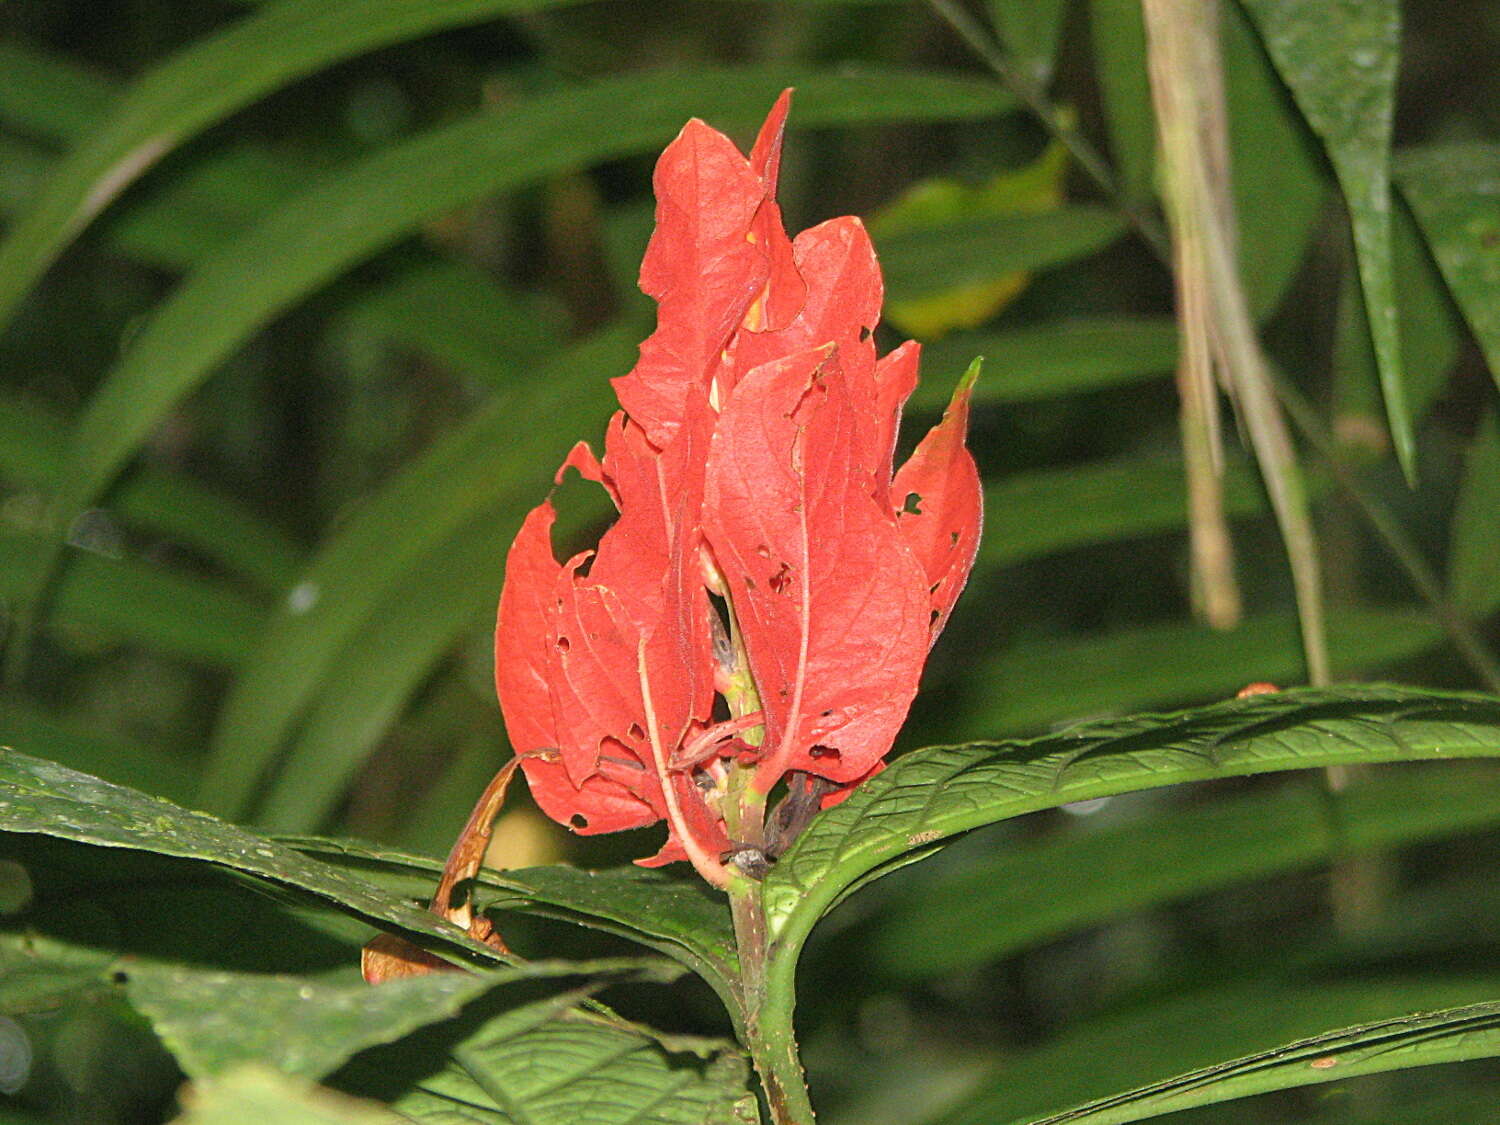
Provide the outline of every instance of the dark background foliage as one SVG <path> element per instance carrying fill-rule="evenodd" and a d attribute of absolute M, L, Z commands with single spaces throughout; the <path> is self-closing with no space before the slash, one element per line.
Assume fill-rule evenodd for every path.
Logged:
<path fill-rule="evenodd" d="M 987 486 L 987 533 L 973 580 L 933 658 L 902 747 L 1049 730 L 1061 722 L 1220 699 L 1251 681 L 1304 679 L 1286 560 L 1252 463 L 1229 427 L 1227 494 L 1246 605 L 1242 625 L 1214 633 L 1191 616 L 1176 406 L 1171 278 L 1161 258 L 1138 10 L 1123 0 L 997 0 L 973 10 L 1044 104 L 1024 106 L 934 8 L 920 3 L 519 3 L 340 51 L 221 109 L 197 111 L 316 35 L 357 36 L 358 11 L 279 41 L 235 40 L 217 70 L 202 46 L 276 5 L 172 0 L 14 0 L 0 9 L 0 219 L 16 241 L 68 183 L 95 187 L 162 139 L 166 153 L 66 245 L 64 220 L 0 338 L 0 579 L 12 672 L 0 697 L 0 743 L 277 831 L 349 834 L 440 855 L 507 750 L 492 688 L 488 633 L 507 543 L 573 440 L 595 439 L 652 311 L 633 283 L 651 220 L 651 160 L 685 117 L 698 112 L 743 142 L 783 84 L 797 85 L 781 195 L 791 230 L 852 212 L 871 223 L 895 304 L 884 346 L 914 334 L 930 345 L 908 430 L 926 428 L 971 356 L 986 355 L 972 439 Z M 1275 778 L 1112 800 L 979 833 L 842 908 L 810 950 L 799 1020 L 818 1103 L 830 1122 L 1002 1121 L 1389 1010 L 1454 1004 L 1500 974 L 1492 869 L 1500 854 L 1493 770 L 1352 777 L 1347 804 L 1331 812 L 1315 779 Z M 1315 497 L 1336 676 L 1493 689 L 1500 448 L 1483 321 L 1470 328 L 1406 201 L 1393 204 L 1396 286 L 1418 453 L 1413 487 L 1393 461 L 1343 201 L 1330 166 L 1242 7 L 1223 5 L 1232 153 L 1246 283 L 1272 359 L 1314 410 L 1299 435 Z M 1393 147 L 1401 154 L 1494 137 L 1500 91 L 1500 15 L 1485 0 L 1410 0 L 1403 5 Z M 93 1011 L 56 1026 L 45 1075 L 0 1121 L 159 1121 L 176 1077 L 139 1026 Z M 1484 1065 L 1256 1099 L 1183 1117 L 1202 1122 L 1484 1120 Z M 522 795 L 500 826 L 495 862 L 614 864 L 655 849 L 654 836 L 576 840 L 527 809 Z M 710 996 L 685 987 L 645 1013 L 671 1030 L 724 1033 Z M 57 493 L 81 503 L 34 623 L 26 609 L 56 542 L 48 505 Z M 1041 118 L 1053 112 L 1113 169 L 1109 188 L 1067 158 Z M 568 532 L 582 542 L 604 516 L 596 497 L 565 484 Z M 254 922 L 227 909 L 199 937 L 206 945 L 250 941 Z M 1486 252 L 1499 228 L 1492 202 L 1468 228 Z M 254 965 L 294 969 L 283 941 Z"/>

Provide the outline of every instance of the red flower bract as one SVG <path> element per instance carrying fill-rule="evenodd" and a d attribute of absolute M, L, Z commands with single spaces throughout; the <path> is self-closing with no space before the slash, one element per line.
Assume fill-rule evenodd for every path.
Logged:
<path fill-rule="evenodd" d="M 742 824 L 745 798 L 757 809 L 780 780 L 828 805 L 880 768 L 916 691 L 925 658 L 967 577 L 978 541 L 980 481 L 964 442 L 971 380 L 963 380 L 946 415 L 893 475 L 893 453 L 902 406 L 917 382 L 918 347 L 910 342 L 879 359 L 873 339 L 884 291 L 876 255 L 860 221 L 836 218 L 788 239 L 774 197 L 789 91 L 774 105 L 748 160 L 723 135 L 694 119 L 667 148 L 656 167 L 657 226 L 641 268 L 641 288 L 658 302 L 658 324 L 631 372 L 613 381 L 622 407 L 609 424 L 601 460 L 580 442 L 564 464 L 606 488 L 620 513 L 595 550 L 558 563 L 549 540 L 554 513 L 549 500 L 529 514 L 509 554 L 496 635 L 496 684 L 510 737 L 537 801 L 548 815 L 584 834 L 669 822 L 668 842 L 648 865 L 686 858 L 716 885 L 727 879 L 720 855 L 748 841 L 731 837 L 725 821 L 769 851 L 761 825 Z"/>

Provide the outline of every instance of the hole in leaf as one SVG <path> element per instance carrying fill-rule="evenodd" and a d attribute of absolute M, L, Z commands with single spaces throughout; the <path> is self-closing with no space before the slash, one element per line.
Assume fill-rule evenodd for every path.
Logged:
<path fill-rule="evenodd" d="M 938 610 L 935 609 L 930 612 L 929 627 L 931 627 L 937 623 L 941 615 Z"/>
<path fill-rule="evenodd" d="M 576 830 L 585 830 L 588 826 L 588 820 L 583 814 L 575 813 L 569 819 L 570 826 Z"/>
<path fill-rule="evenodd" d="M 559 636 L 556 641 L 556 646 L 558 651 L 566 653 L 570 648 L 570 640 L 565 636 Z"/>
<path fill-rule="evenodd" d="M 770 548 L 766 544 L 762 544 L 756 547 L 756 552 L 761 558 L 769 559 L 771 554 Z"/>
<path fill-rule="evenodd" d="M 809 756 L 815 760 L 824 759 L 830 759 L 837 760 L 841 757 L 841 753 L 838 749 L 828 746 L 820 744 L 814 744 L 809 751 Z"/>
<path fill-rule="evenodd" d="M 631 738 L 638 740 L 645 740 L 645 733 L 640 724 L 632 722 L 628 728 L 628 733 Z"/>
<path fill-rule="evenodd" d="M 791 583 L 790 569 L 787 563 L 783 562 L 780 568 L 769 580 L 769 587 L 773 593 L 782 594 L 786 592 Z"/>
<path fill-rule="evenodd" d="M 950 532 L 950 546 L 957 546 L 960 540 L 960 534 L 956 531 Z"/>
<path fill-rule="evenodd" d="M 900 514 L 917 515 L 921 514 L 920 504 L 922 500 L 921 495 L 912 491 L 906 497 Z"/>
<path fill-rule="evenodd" d="M 859 333 L 859 341 L 864 342 L 870 339 L 873 334 L 871 328 L 867 326 L 862 326 Z"/>

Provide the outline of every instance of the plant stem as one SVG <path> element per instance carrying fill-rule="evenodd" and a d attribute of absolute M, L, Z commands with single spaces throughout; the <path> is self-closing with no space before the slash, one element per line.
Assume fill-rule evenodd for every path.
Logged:
<path fill-rule="evenodd" d="M 790 1005 L 768 1003 L 766 980 L 769 946 L 759 881 L 733 874 L 728 888 L 741 968 L 741 984 L 745 1014 L 745 1040 L 764 1091 L 774 1125 L 814 1125 L 815 1117 L 809 1098 L 792 1023 Z"/>

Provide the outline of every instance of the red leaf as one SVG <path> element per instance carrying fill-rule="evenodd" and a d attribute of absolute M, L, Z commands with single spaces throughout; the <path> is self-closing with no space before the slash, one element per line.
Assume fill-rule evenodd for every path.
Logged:
<path fill-rule="evenodd" d="M 751 237 L 768 255 L 768 275 L 764 288 L 747 313 L 744 326 L 756 332 L 783 328 L 797 315 L 805 300 L 807 290 L 794 262 L 793 245 L 785 231 L 776 195 L 780 167 L 781 149 L 792 90 L 788 89 L 781 94 L 762 126 L 750 156 L 750 165 L 761 180 L 765 197 L 752 223 Z M 721 389 L 727 393 L 729 385 Z"/>
<path fill-rule="evenodd" d="M 705 386 L 719 362 L 723 349 L 767 280 L 767 251 L 750 240 L 751 227 L 766 195 L 764 182 L 727 138 L 694 118 L 664 151 L 654 174 L 657 225 L 643 260 L 639 286 L 658 302 L 658 328 L 641 346 L 639 359 L 632 372 L 613 381 L 621 404 L 658 447 L 663 449 L 680 424 L 690 388 Z"/>
<path fill-rule="evenodd" d="M 876 481 L 883 482 L 891 479 L 896 443 L 904 405 L 918 384 L 918 372 L 920 357 L 920 344 L 916 341 L 906 341 L 878 361 L 875 368 L 877 433 L 876 446 L 882 458 L 876 468 Z"/>
<path fill-rule="evenodd" d="M 795 354 L 750 371 L 725 406 L 711 444 L 704 507 L 704 534 L 728 581 L 766 713 L 766 754 L 754 783 L 764 793 L 790 768 L 845 782 L 864 774 L 886 753 L 908 709 L 928 646 L 926 582 L 887 505 L 875 499 L 871 472 L 874 399 L 857 400 L 830 347 Z"/>
<path fill-rule="evenodd" d="M 728 388 L 753 369 L 773 360 L 830 343 L 838 346 L 840 363 L 847 377 L 861 383 L 872 378 L 875 362 L 875 346 L 870 334 L 878 323 L 884 285 L 873 248 L 863 224 L 856 218 L 845 217 L 826 222 L 799 234 L 792 244 L 795 267 L 806 287 L 806 297 L 795 318 L 779 331 L 748 331 L 738 335 L 733 359 L 736 376 L 726 381 Z"/>
<path fill-rule="evenodd" d="M 662 818 L 661 811 L 624 784 L 609 777 L 597 775 L 585 780 L 582 786 L 574 786 L 561 762 L 542 758 L 524 758 L 522 764 L 532 796 L 545 814 L 581 834 L 587 835 L 612 832 L 649 825 Z"/>
<path fill-rule="evenodd" d="M 940 634 L 971 570 L 977 550 L 982 522 L 982 494 L 977 468 L 965 442 L 972 389 L 979 370 L 977 361 L 960 381 L 941 422 L 931 429 L 893 479 L 890 498 L 897 511 L 900 531 L 924 569 L 931 592 L 932 641 Z"/>
<path fill-rule="evenodd" d="M 546 641 L 551 632 L 554 590 L 561 570 L 552 553 L 549 533 L 557 516 L 549 500 L 529 513 L 508 553 L 503 587 L 498 609 L 495 642 L 495 667 L 496 685 L 510 742 L 517 755 L 556 746 L 548 673 L 551 664 Z"/>

